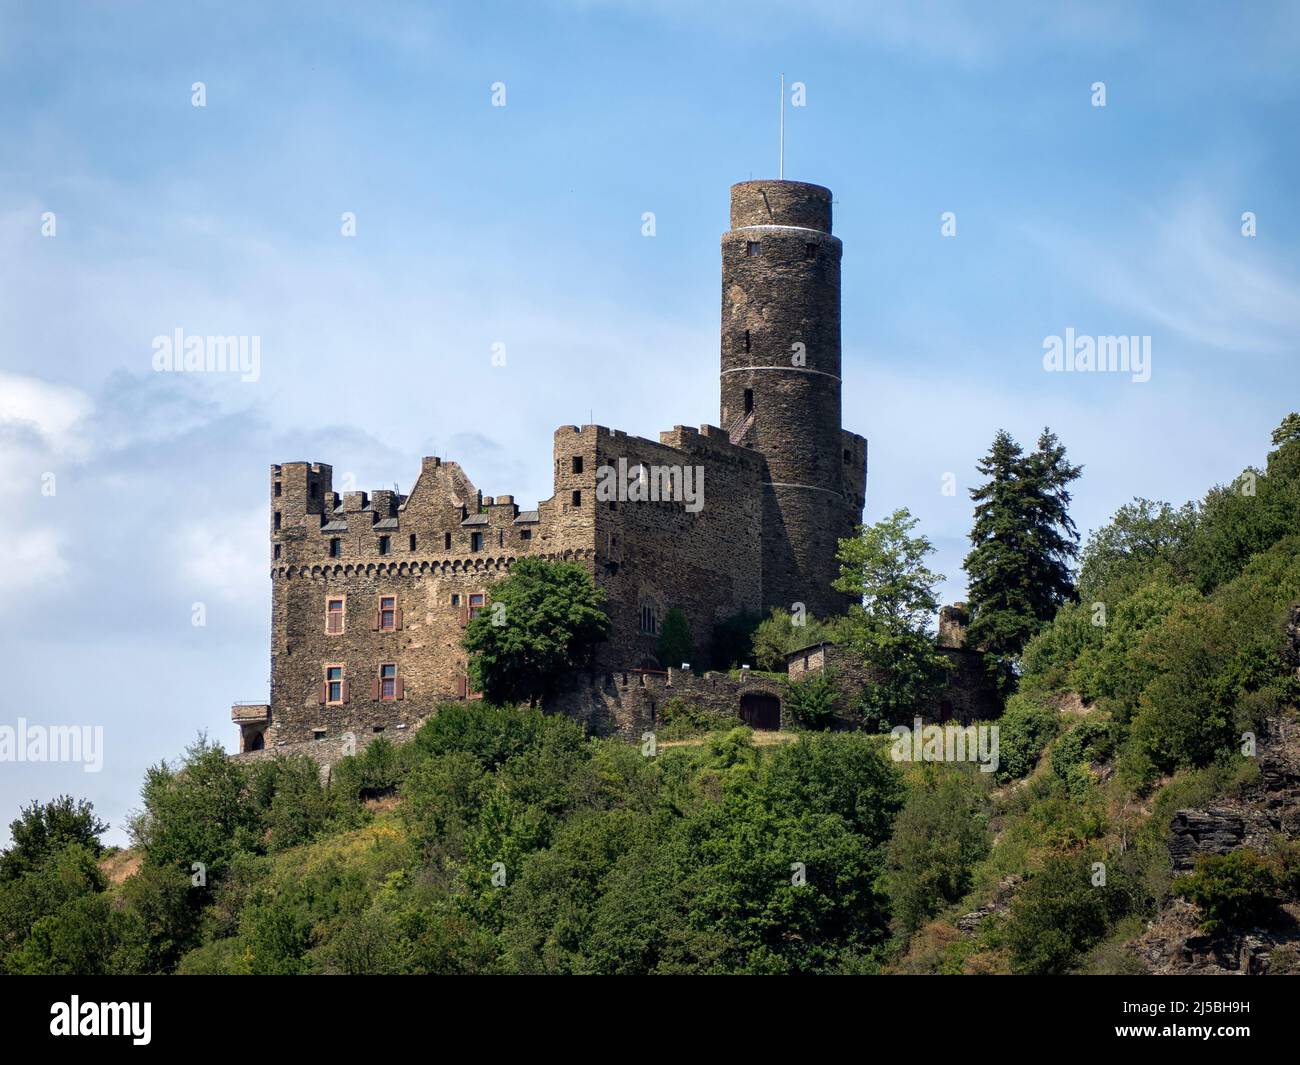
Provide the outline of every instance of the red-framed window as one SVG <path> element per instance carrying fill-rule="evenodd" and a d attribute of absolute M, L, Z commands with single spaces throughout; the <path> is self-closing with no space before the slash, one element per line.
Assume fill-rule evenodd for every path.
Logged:
<path fill-rule="evenodd" d="M 326 624 L 326 634 L 337 635 L 345 632 L 345 597 L 331 597 L 327 599 Z"/>
<path fill-rule="evenodd" d="M 324 697 L 322 701 L 328 704 L 341 704 L 347 701 L 347 686 L 345 675 L 344 666 L 340 664 L 326 666 L 322 693 Z"/>
<path fill-rule="evenodd" d="M 396 596 L 380 596 L 379 601 L 379 607 L 376 613 L 375 628 L 379 631 L 394 631 L 400 628 L 402 613 L 397 604 Z"/>

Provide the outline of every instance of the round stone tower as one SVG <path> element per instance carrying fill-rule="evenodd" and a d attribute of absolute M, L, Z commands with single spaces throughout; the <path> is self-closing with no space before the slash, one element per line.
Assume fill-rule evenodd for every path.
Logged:
<path fill-rule="evenodd" d="M 820 185 L 772 180 L 738 183 L 731 188 L 730 231 L 722 236 L 721 420 L 734 442 L 764 454 L 768 473 L 763 502 L 763 605 L 790 608 L 798 602 L 820 617 L 844 610 L 846 599 L 829 588 L 839 571 L 835 558 L 838 539 L 849 536 L 860 521 L 865 483 L 865 440 L 843 431 L 841 417 L 840 273 L 841 241 L 831 234 L 831 192 Z"/>

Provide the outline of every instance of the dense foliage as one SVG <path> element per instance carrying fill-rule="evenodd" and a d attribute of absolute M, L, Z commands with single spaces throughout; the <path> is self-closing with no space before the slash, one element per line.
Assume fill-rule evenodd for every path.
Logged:
<path fill-rule="evenodd" d="M 603 609 L 604 593 L 594 586 L 589 574 L 577 564 L 525 557 L 514 562 L 508 575 L 492 585 L 492 605 L 469 621 L 462 644 L 470 652 L 469 671 L 473 687 L 491 700 L 506 703 L 539 701 L 563 671 L 588 664 L 597 644 L 606 638 L 610 622 Z"/>
<path fill-rule="evenodd" d="M 856 536 L 839 542 L 840 575 L 834 587 L 855 597 L 841 628 L 842 642 L 868 669 L 875 680 L 863 693 L 862 713 L 866 722 L 886 727 L 911 718 L 918 708 L 927 706 L 943 681 L 948 662 L 937 650 L 929 629 L 939 605 L 935 590 L 945 577 L 930 570 L 925 561 L 934 550 L 927 537 L 912 534 L 918 522 L 905 508 L 872 525 L 863 527 Z"/>
<path fill-rule="evenodd" d="M 128 852 L 104 852 L 94 810 L 66 796 L 22 809 L 0 860 L 0 973 L 996 973 L 1133 972 L 1141 965 L 1127 945 L 1186 899 L 1209 935 L 1277 921 L 1279 904 L 1300 900 L 1300 843 L 1285 840 L 1201 859 L 1192 873 L 1175 878 L 1167 846 L 1173 813 L 1237 800 L 1261 782 L 1255 746 L 1282 720 L 1297 728 L 1292 611 L 1300 596 L 1300 415 L 1279 425 L 1266 465 L 1182 508 L 1138 498 L 1087 539 L 1074 601 L 1057 582 L 1055 615 L 1044 601 L 986 600 L 987 638 L 1014 662 L 1019 685 L 1000 721 L 997 772 L 965 764 L 893 763 L 887 737 L 820 730 L 839 714 L 831 678 L 812 676 L 787 688 L 784 701 L 804 731 L 756 740 L 733 720 L 678 697 L 661 707 L 657 748 L 585 737 L 576 723 L 521 706 L 449 702 L 402 746 L 378 739 L 323 777 L 303 756 L 236 762 L 201 738 L 176 765 L 159 764 L 147 774 Z M 918 631 L 933 598 L 926 543 L 903 511 L 845 543 L 845 586 L 863 600 L 850 617 L 792 625 L 788 614 L 719 622 L 710 646 L 733 663 L 759 651 L 773 660 L 811 630 L 866 656 L 876 639 Z M 588 577 L 546 568 L 493 595 L 507 606 L 505 625 L 474 619 L 488 685 L 499 683 L 521 702 L 536 695 L 517 672 L 533 653 L 507 639 L 513 615 L 521 634 L 553 621 L 561 627 L 538 652 L 574 661 L 601 631 Z M 1060 503 L 1074 470 L 1048 435 L 1033 458 L 994 444 L 1012 482 L 1028 468 Z M 1068 557 L 1069 526 L 1057 519 L 1056 560 Z M 1277 949 L 1274 972 L 1300 966 Z"/>

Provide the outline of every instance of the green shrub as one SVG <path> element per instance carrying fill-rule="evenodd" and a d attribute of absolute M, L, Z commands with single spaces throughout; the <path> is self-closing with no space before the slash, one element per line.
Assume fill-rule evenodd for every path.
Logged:
<path fill-rule="evenodd" d="M 1175 893 L 1196 904 L 1202 911 L 1202 925 L 1208 932 L 1216 932 L 1226 927 L 1248 925 L 1266 915 L 1275 905 L 1280 890 L 1275 867 L 1259 852 L 1249 848 L 1241 848 L 1222 855 L 1198 855 L 1194 872 L 1178 878 L 1174 883 Z"/>
<path fill-rule="evenodd" d="M 999 779 L 1005 781 L 1023 777 L 1032 771 L 1042 751 L 1060 729 L 1059 713 L 1023 695 L 1018 694 L 1009 698 L 1006 710 L 997 723 L 999 730 Z"/>
<path fill-rule="evenodd" d="M 832 727 L 838 706 L 838 691 L 829 670 L 807 673 L 799 680 L 785 679 L 782 684 L 782 696 L 784 705 L 793 721 L 800 727 L 811 730 L 824 730 Z"/>

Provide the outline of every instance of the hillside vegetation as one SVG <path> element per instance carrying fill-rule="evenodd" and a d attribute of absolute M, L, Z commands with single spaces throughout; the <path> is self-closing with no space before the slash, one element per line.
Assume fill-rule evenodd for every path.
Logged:
<path fill-rule="evenodd" d="M 1300 890 L 1300 844 L 1282 837 L 1201 860 L 1190 876 L 1174 876 L 1167 845 L 1173 812 L 1229 800 L 1261 787 L 1257 753 L 1294 714 L 1297 691 L 1291 620 L 1300 591 L 1300 418 L 1292 414 L 1275 433 L 1266 465 L 1182 508 L 1138 499 L 1083 546 L 1074 594 L 1021 616 L 985 614 L 992 665 L 1014 690 L 1001 721 L 999 771 L 982 774 L 974 764 L 894 763 L 887 735 L 804 731 L 795 742 L 755 746 L 751 733 L 684 706 L 673 707 L 674 741 L 651 752 L 616 740 L 588 739 L 574 722 L 520 707 L 449 703 L 401 748 L 380 740 L 335 767 L 327 785 L 306 757 L 240 763 L 201 739 L 176 766 L 156 766 L 145 781 L 130 860 L 103 854 L 93 810 L 68 798 L 28 807 L 14 824 L 14 846 L 0 857 L 0 970 L 9 973 L 1100 973 L 1140 971 L 1142 960 L 1128 945 L 1176 904 L 1213 936 L 1283 919 Z M 899 646 L 914 630 L 879 626 L 863 646 Z M 1285 971 L 1295 949 L 1278 947 L 1271 971 Z M 893 515 L 892 537 L 907 541 L 907 515 Z M 1007 560 L 982 554 L 986 573 L 1004 572 Z"/>

